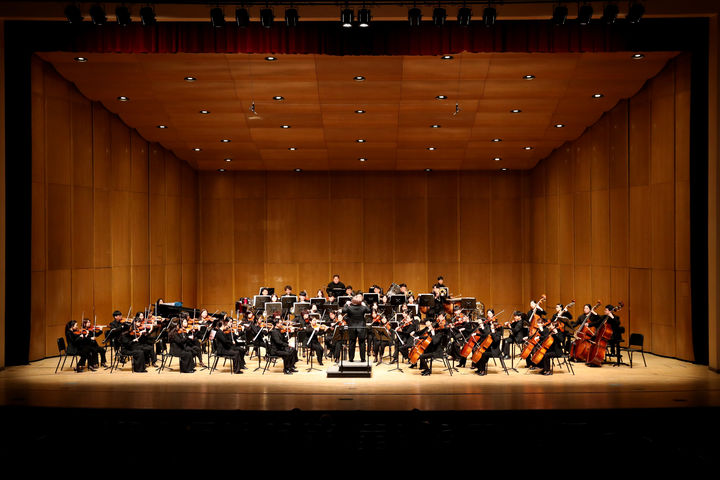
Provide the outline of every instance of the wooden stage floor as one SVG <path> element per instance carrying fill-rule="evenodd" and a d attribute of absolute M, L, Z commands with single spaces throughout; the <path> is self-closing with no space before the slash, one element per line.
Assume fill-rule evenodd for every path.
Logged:
<path fill-rule="evenodd" d="M 592 368 L 576 363 L 574 376 L 556 367 L 554 376 L 541 376 L 522 367 L 508 376 L 490 361 L 488 376 L 479 377 L 466 367 L 451 376 L 436 363 L 433 376 L 425 377 L 402 363 L 403 372 L 390 371 L 391 366 L 381 365 L 373 368 L 373 377 L 368 379 L 327 379 L 324 371 L 305 372 L 307 365 L 302 359 L 297 365 L 299 373 L 283 375 L 280 363 L 263 375 L 253 371 L 258 362 L 250 360 L 243 375 L 230 375 L 228 366 L 210 375 L 205 370 L 190 374 L 168 371 L 158 374 L 153 368 L 142 374 L 130 373 L 128 363 L 124 369 L 111 374 L 107 371 L 75 373 L 66 366 L 66 371 L 54 374 L 57 358 L 49 358 L 24 366 L 9 367 L 0 373 L 0 405 L 8 407 L 34 407 L 116 409 L 289 411 L 296 408 L 305 411 L 394 411 L 547 410 L 620 409 L 692 407 L 720 407 L 720 376 L 704 366 L 646 354 L 648 367 L 642 366 L 642 359 L 638 356 L 632 369 L 627 366 Z"/>

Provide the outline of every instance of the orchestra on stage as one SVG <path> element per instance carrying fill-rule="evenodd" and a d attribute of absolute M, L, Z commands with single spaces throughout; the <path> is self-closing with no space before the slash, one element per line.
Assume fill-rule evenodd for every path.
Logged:
<path fill-rule="evenodd" d="M 618 314 L 624 303 L 602 305 L 601 301 L 585 304 L 582 313 L 575 319 L 571 312 L 576 302 L 548 306 L 545 294 L 530 301 L 528 311 L 520 308 L 512 312 L 496 311 L 472 297 L 454 297 L 440 275 L 430 292 L 416 295 L 404 284 L 392 283 L 386 292 L 376 284 L 363 292 L 341 282 L 339 275 L 334 275 L 331 282 L 311 296 L 305 290 L 295 294 L 288 284 L 279 297 L 271 287 L 261 287 L 255 296 L 238 299 L 232 312 L 192 308 L 160 299 L 140 313 L 114 311 L 109 325 L 97 325 L 97 319 L 72 320 L 66 324 L 64 343 L 58 338 L 61 355 L 55 372 L 68 357 L 73 357 L 75 372 L 126 369 L 141 373 L 151 367 L 160 372 L 169 368 L 188 374 L 203 369 L 211 374 L 229 362 L 230 373 L 240 374 L 257 360 L 257 370 L 266 371 L 280 362 L 286 375 L 298 373 L 297 363 L 302 358 L 311 372 L 328 361 L 340 365 L 356 362 L 391 365 L 391 371 L 404 372 L 403 367 L 420 370 L 423 376 L 433 375 L 433 363 L 451 374 L 467 370 L 481 376 L 487 375 L 490 360 L 497 373 L 509 375 L 521 368 L 547 376 L 560 367 L 573 375 L 578 364 L 594 367 L 623 364 L 620 346 L 624 330 Z"/>

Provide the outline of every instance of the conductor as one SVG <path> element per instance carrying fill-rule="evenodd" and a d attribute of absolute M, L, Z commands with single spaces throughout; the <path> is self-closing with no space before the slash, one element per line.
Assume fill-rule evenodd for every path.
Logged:
<path fill-rule="evenodd" d="M 350 362 L 354 361 L 356 340 L 359 340 L 360 361 L 365 362 L 366 346 L 366 338 L 367 334 L 365 322 L 365 314 L 370 314 L 372 310 L 363 303 L 363 298 L 362 294 L 357 294 L 352 299 L 349 305 L 343 306 L 342 313 L 346 320 L 348 327 L 348 337 L 349 359 Z"/>

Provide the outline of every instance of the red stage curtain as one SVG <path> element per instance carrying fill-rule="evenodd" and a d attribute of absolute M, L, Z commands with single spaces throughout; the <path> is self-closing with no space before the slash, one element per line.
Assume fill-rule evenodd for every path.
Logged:
<path fill-rule="evenodd" d="M 555 26 L 549 21 L 501 21 L 489 29 L 480 24 L 465 27 L 449 24 L 442 27 L 427 25 L 413 29 L 403 22 L 376 22 L 367 29 L 344 29 L 336 22 L 306 22 L 293 29 L 279 23 L 268 30 L 253 22 L 249 28 L 238 28 L 234 23 L 217 30 L 208 23 L 162 22 L 150 27 L 134 24 L 124 28 L 113 23 L 98 28 L 88 22 L 75 26 L 57 23 L 31 24 L 35 31 L 33 41 L 36 50 L 111 53 L 248 53 L 354 55 L 436 55 L 461 52 L 593 52 L 651 50 L 678 50 L 683 38 L 692 38 L 693 20 L 653 20 L 634 25 L 623 23 L 612 26 L 597 24 L 582 27 L 573 22 L 563 26 Z"/>

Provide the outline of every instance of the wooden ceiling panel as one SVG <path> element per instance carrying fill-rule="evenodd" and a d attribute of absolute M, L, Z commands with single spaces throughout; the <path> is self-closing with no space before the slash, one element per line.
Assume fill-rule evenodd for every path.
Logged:
<path fill-rule="evenodd" d="M 565 142 L 575 138 L 622 99 L 632 96 L 647 80 L 658 73 L 675 52 L 651 52 L 642 60 L 633 60 L 630 52 L 569 54 L 511 53 L 455 54 L 451 60 L 441 60 L 439 56 L 364 56 L 278 55 L 274 62 L 258 54 L 92 54 L 49 52 L 37 54 L 50 63 L 88 98 L 100 102 L 148 140 L 159 143 L 199 169 L 259 170 L 326 169 L 356 170 L 475 169 L 529 169 Z M 74 56 L 85 55 L 89 62 L 75 62 Z M 131 98 L 126 102 L 117 101 L 119 94 Z M 365 81 L 353 81 L 354 75 L 364 75 Z M 536 75 L 534 80 L 522 80 L 525 74 Z M 197 77 L 195 82 L 184 81 L 185 76 Z M 565 123 L 566 128 L 554 128 L 554 123 Z M 281 102 L 272 99 L 276 94 L 285 97 Z M 436 95 L 447 95 L 447 100 L 436 100 Z M 211 110 L 209 115 L 199 114 L 200 109 Z M 593 93 L 603 93 L 603 98 L 592 98 Z M 221 138 L 231 138 L 231 143 L 220 143 Z M 367 110 L 365 114 L 353 113 L 358 109 Z"/>

